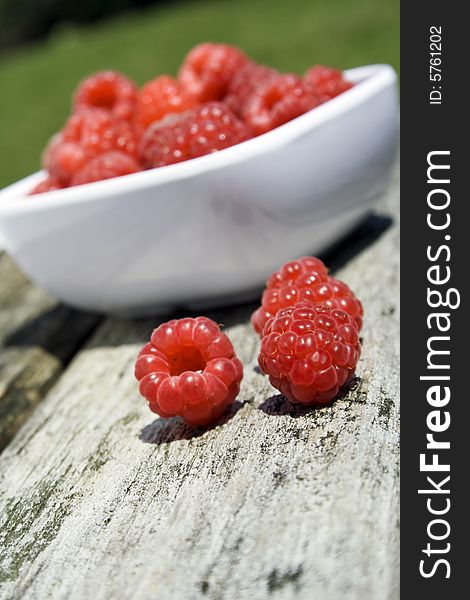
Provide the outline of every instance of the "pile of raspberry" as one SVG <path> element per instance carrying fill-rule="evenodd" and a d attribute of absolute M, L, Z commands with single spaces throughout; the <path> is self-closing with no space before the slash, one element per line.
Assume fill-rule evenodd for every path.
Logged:
<path fill-rule="evenodd" d="M 346 284 L 330 276 L 324 263 L 316 257 L 305 257 L 285 264 L 268 279 L 260 307 L 252 314 L 252 325 L 261 337 L 261 347 L 258 360 L 261 370 L 270 378 L 270 383 L 292 402 L 308 405 L 321 405 L 332 401 L 354 373 L 360 354 L 359 332 L 362 326 L 363 306 Z"/>
<path fill-rule="evenodd" d="M 176 79 L 164 74 L 138 88 L 130 79 L 113 71 L 99 72 L 80 83 L 74 95 L 71 115 L 60 132 L 53 137 L 44 151 L 42 165 L 49 175 L 35 187 L 32 194 L 88 183 L 172 164 L 218 151 L 269 131 L 287 122 L 345 91 L 351 87 L 340 71 L 322 66 L 314 66 L 303 77 L 293 74 L 285 74 L 252 61 L 238 48 L 223 44 L 203 43 L 193 48 L 185 58 Z"/>

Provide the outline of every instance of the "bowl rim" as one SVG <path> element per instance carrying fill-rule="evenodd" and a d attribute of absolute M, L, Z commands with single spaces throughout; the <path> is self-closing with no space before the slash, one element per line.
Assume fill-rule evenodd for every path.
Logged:
<path fill-rule="evenodd" d="M 0 192 L 0 216 L 18 212 L 47 210 L 52 207 L 96 201 L 113 195 L 117 192 L 136 191 L 147 188 L 185 180 L 241 162 L 287 144 L 292 140 L 310 130 L 320 126 L 347 112 L 397 80 L 397 74 L 389 64 L 374 64 L 354 68 L 344 71 L 345 77 L 356 85 L 345 92 L 298 117 L 268 132 L 218 152 L 163 167 L 143 171 L 110 179 L 38 194 L 40 201 L 32 202 L 27 192 L 46 175 L 44 170 L 39 171 L 3 188 Z"/>

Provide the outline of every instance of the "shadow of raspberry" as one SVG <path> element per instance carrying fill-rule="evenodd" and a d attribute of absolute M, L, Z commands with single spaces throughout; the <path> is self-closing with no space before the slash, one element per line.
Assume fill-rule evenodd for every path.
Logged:
<path fill-rule="evenodd" d="M 297 417 L 304 416 L 312 411 L 312 407 L 302 405 L 293 403 L 284 396 L 280 394 L 277 394 L 266 399 L 258 406 L 259 410 L 270 416 L 282 416 L 287 415 L 293 417 Z"/>
<path fill-rule="evenodd" d="M 189 440 L 200 437 L 206 433 L 224 425 L 233 418 L 243 405 L 243 402 L 235 401 L 217 421 L 205 427 L 192 427 L 188 425 L 179 417 L 163 418 L 159 418 L 143 428 L 139 434 L 139 438 L 142 442 L 151 444 L 160 445 L 183 440 Z"/>
<path fill-rule="evenodd" d="M 293 403 L 281 394 L 274 395 L 268 398 L 261 403 L 257 408 L 269 416 L 288 416 L 296 418 L 310 414 L 314 414 L 323 409 L 330 408 L 333 404 L 339 400 L 351 400 L 350 395 L 358 386 L 361 380 L 357 376 L 353 376 L 341 389 L 337 397 L 331 401 L 327 403 L 319 405 L 305 405 Z"/>

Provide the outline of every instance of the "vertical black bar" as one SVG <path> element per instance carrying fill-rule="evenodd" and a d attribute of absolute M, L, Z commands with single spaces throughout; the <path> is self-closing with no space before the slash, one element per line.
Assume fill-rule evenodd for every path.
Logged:
<path fill-rule="evenodd" d="M 465 381 L 466 373 L 470 373 L 470 323 L 466 312 L 470 266 L 469 194 L 464 183 L 470 168 L 464 143 L 469 134 L 468 118 L 463 108 L 468 71 L 466 66 L 468 30 L 461 3 L 430 0 L 419 2 L 401 2 L 401 128 L 402 286 L 401 290 L 402 324 L 402 466 L 401 589 L 403 598 L 449 599 L 466 597 L 468 518 L 466 514 L 470 429 L 468 420 L 470 399 L 469 387 Z M 426 470 L 434 459 L 439 469 L 449 465 L 450 470 Z M 433 168 L 427 173 L 430 162 L 451 168 Z M 443 305 L 447 298 L 454 307 L 460 297 L 460 306 L 453 308 Z M 434 350 L 450 351 L 450 354 L 431 354 Z M 446 402 L 446 387 L 451 398 Z M 420 469 L 420 454 L 425 457 Z"/>

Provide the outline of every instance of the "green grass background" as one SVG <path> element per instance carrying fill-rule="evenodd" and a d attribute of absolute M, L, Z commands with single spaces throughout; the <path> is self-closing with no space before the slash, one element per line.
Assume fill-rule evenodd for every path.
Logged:
<path fill-rule="evenodd" d="M 57 30 L 45 41 L 7 54 L 0 58 L 0 187 L 38 169 L 41 151 L 50 135 L 61 127 L 69 111 L 71 95 L 78 81 L 89 73 L 106 68 L 117 69 L 135 79 L 139 84 L 161 73 L 175 73 L 189 47 L 201 41 L 216 41 L 236 44 L 243 48 L 251 57 L 281 70 L 301 72 L 316 62 L 344 68 L 379 62 L 389 63 L 399 70 L 399 1 L 394 0 L 200 0 L 172 3 L 121 16 L 84 28 L 64 28 Z"/>

